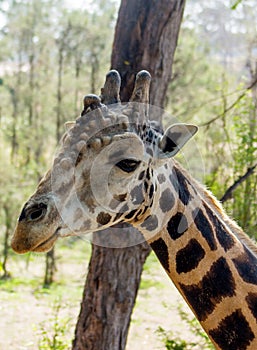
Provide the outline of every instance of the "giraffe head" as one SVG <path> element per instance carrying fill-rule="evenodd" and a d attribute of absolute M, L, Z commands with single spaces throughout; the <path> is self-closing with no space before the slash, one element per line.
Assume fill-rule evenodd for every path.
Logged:
<path fill-rule="evenodd" d="M 124 221 L 133 223 L 135 220 L 142 223 L 152 209 L 155 195 L 158 191 L 157 181 L 158 169 L 177 153 L 194 134 L 197 130 L 197 126 L 182 124 L 174 124 L 164 132 L 154 123 L 149 121 L 149 107 L 148 103 L 150 82 L 151 78 L 148 72 L 142 71 L 137 74 L 134 90 L 129 103 L 121 104 L 119 99 L 120 79 L 119 73 L 113 70 L 107 74 L 105 84 L 100 97 L 93 95 L 87 95 L 84 99 L 84 109 L 80 117 L 74 122 L 67 123 L 67 130 L 61 141 L 59 149 L 54 159 L 52 167 L 40 182 L 35 192 L 24 206 L 19 217 L 12 241 L 12 248 L 19 253 L 24 253 L 30 251 L 42 252 L 51 249 L 58 237 L 67 235 L 94 232 Z"/>

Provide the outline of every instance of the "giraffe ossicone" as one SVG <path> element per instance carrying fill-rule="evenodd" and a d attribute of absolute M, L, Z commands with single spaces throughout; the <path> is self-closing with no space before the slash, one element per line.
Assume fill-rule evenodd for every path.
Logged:
<path fill-rule="evenodd" d="M 151 121 L 151 116 L 158 114 L 157 110 L 149 105 L 150 73 L 143 71 L 138 73 L 131 99 L 127 104 L 120 103 L 119 91 L 121 82 L 118 72 L 112 70 L 107 74 L 105 83 L 100 96 L 88 95 L 84 98 L 84 108 L 79 118 L 74 122 L 69 122 L 51 168 L 40 182 L 35 192 L 23 207 L 12 240 L 12 247 L 18 254 L 30 251 L 43 252 L 51 249 L 58 238 L 74 234 L 79 235 L 102 230 L 124 222 L 134 225 L 149 243 L 168 274 L 205 329 L 216 348 L 224 350 L 257 350 L 257 249 L 252 242 L 235 223 L 226 215 L 218 201 L 201 185 L 190 176 L 173 158 L 198 130 L 195 125 L 175 123 L 164 132 L 158 124 Z"/>

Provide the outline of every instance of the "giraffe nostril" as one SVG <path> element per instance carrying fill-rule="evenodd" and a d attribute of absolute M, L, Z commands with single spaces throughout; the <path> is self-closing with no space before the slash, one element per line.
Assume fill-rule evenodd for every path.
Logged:
<path fill-rule="evenodd" d="M 28 213 L 27 218 L 32 221 L 33 221 L 41 219 L 45 216 L 47 209 L 47 205 L 43 203 L 37 204 L 39 205 L 34 206 L 28 210 Z"/>

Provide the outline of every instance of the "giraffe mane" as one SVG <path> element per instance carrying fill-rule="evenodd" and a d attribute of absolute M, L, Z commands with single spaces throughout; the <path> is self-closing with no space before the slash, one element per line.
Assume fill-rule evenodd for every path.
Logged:
<path fill-rule="evenodd" d="M 208 189 L 193 178 L 179 163 L 175 161 L 175 165 L 183 174 L 189 181 L 191 185 L 195 188 L 202 199 L 204 201 L 213 209 L 214 209 L 216 213 L 219 217 L 230 229 L 233 234 L 243 243 L 257 255 L 257 247 L 254 242 L 242 229 L 236 222 L 227 215 L 222 205 Z"/>

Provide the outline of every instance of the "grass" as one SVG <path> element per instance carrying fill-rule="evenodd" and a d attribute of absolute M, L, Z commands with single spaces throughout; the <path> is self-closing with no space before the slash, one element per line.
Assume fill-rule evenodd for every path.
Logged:
<path fill-rule="evenodd" d="M 152 288 L 162 289 L 165 288 L 165 285 L 161 282 L 157 280 L 154 280 L 150 277 L 152 276 L 144 276 L 141 280 L 140 285 L 140 289 L 146 291 Z"/>
<path fill-rule="evenodd" d="M 147 258 L 145 263 L 143 267 L 143 270 L 147 273 L 151 274 L 154 268 L 155 271 L 157 266 L 158 269 L 159 262 L 154 252 L 151 252 Z"/>
<path fill-rule="evenodd" d="M 140 289 L 146 291 L 152 288 L 162 289 L 165 288 L 165 284 L 163 283 L 161 278 L 159 278 L 158 273 L 159 275 L 160 264 L 156 257 L 156 256 L 152 251 L 149 256 L 147 258 L 145 263 L 143 267 L 143 273 L 142 278 L 140 284 Z"/>
<path fill-rule="evenodd" d="M 18 277 L 14 277 L 9 279 L 0 280 L 0 289 L 3 291 L 10 293 L 18 294 L 20 290 L 28 287 L 31 289 L 35 289 L 35 288 L 39 287 L 39 282 L 37 278 L 28 278 Z"/>
<path fill-rule="evenodd" d="M 81 242 L 81 240 L 72 238 L 59 241 L 56 247 L 56 258 L 57 270 L 55 276 L 55 282 L 48 288 L 43 287 L 45 264 L 45 258 L 44 254 L 33 254 L 17 255 L 10 252 L 8 268 L 11 273 L 11 278 L 0 280 L 0 299 L 2 302 L 0 306 L 2 317 L 0 325 L 2 335 L 0 341 L 0 347 L 5 349 L 30 350 L 53 349 L 57 350 L 68 349 L 74 333 L 74 328 L 79 310 L 91 247 L 87 242 Z"/>

